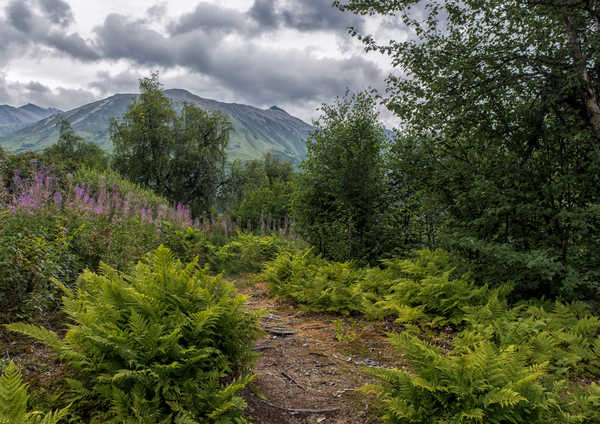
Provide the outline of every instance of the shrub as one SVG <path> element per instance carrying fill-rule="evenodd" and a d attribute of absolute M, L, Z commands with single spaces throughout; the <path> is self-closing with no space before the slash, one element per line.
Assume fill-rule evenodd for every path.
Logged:
<path fill-rule="evenodd" d="M 478 286 L 470 279 L 469 275 L 455 276 L 455 265 L 447 252 L 439 249 L 435 251 L 425 250 L 419 251 L 416 258 L 403 260 L 389 260 L 383 261 L 394 280 L 385 299 L 377 303 L 376 307 L 380 307 L 397 317 L 400 322 L 421 321 L 433 326 L 450 324 L 454 326 L 462 325 L 464 318 L 464 309 L 469 306 L 485 304 L 491 294 L 487 286 Z M 510 292 L 510 287 L 506 285 L 495 290 L 500 294 L 504 295 Z"/>
<path fill-rule="evenodd" d="M 212 257 L 211 269 L 229 274 L 238 275 L 244 273 L 255 273 L 261 271 L 264 263 L 274 259 L 277 254 L 286 247 L 288 243 L 282 238 L 273 235 L 269 236 L 257 236 L 250 234 L 243 234 L 239 233 L 237 237 L 222 247 L 214 249 L 214 257 Z"/>
<path fill-rule="evenodd" d="M 256 326 L 257 314 L 242 311 L 243 297 L 236 294 L 233 286 L 219 277 L 211 277 L 194 262 L 184 266 L 163 246 L 141 261 L 129 274 L 123 274 L 105 265 L 101 265 L 101 275 L 86 271 L 80 276 L 76 293 L 67 292 L 63 308 L 73 322 L 62 342 L 55 333 L 26 324 L 13 324 L 6 327 L 40 340 L 59 352 L 81 375 L 74 387 L 81 399 L 92 400 L 90 413 L 93 422 L 134 422 L 138 423 L 177 422 L 221 423 L 244 422 L 239 416 L 246 403 L 237 395 L 251 380 L 247 368 L 253 358 L 252 343 L 258 331 Z"/>
<path fill-rule="evenodd" d="M 470 349 L 473 344 L 485 340 L 492 340 L 498 347 L 516 346 L 519 353 L 531 363 L 548 361 L 550 368 L 555 374 L 572 376 L 589 375 L 598 375 L 600 371 L 600 318 L 592 315 L 585 303 L 577 302 L 566 304 L 560 302 L 546 303 L 530 301 L 511 308 L 505 299 L 493 295 L 485 305 L 467 308 L 465 319 L 469 324 L 465 331 L 455 338 L 456 348 Z"/>
<path fill-rule="evenodd" d="M 445 356 L 439 349 L 405 333 L 393 336 L 390 341 L 404 353 L 412 373 L 397 369 L 371 368 L 368 372 L 384 382 L 382 386 L 366 386 L 363 390 L 376 394 L 384 409 L 383 422 L 387 424 L 414 423 L 414 424 L 483 422 L 488 423 L 536 423 L 543 424 L 563 422 L 558 402 L 553 393 L 545 389 L 540 380 L 546 375 L 545 364 L 530 365 L 524 362 L 514 346 L 499 349 L 491 342 L 481 342 L 471 350 L 458 354 Z"/>
<path fill-rule="evenodd" d="M 255 273 L 261 271 L 265 262 L 273 260 L 279 252 L 294 250 L 299 243 L 293 240 L 274 235 L 266 236 L 260 236 L 238 232 L 235 236 L 227 238 L 225 242 L 221 240 L 216 240 L 211 231 L 205 231 L 190 227 L 183 229 L 174 228 L 166 224 L 162 228 L 164 242 L 179 257 L 189 261 L 198 256 L 200 265 L 208 264 L 212 272 L 223 272 L 228 275 L 238 275 L 246 273 Z"/>
<path fill-rule="evenodd" d="M 28 214 L 0 212 L 0 282 L 0 322 L 13 321 L 16 316 L 26 316 L 36 319 L 48 319 L 56 307 L 60 298 L 59 293 L 50 281 L 53 277 L 69 284 L 73 283 L 81 269 L 79 258 L 69 248 L 69 242 L 67 234 L 59 219 L 51 214 L 40 213 L 36 217 Z"/>
<path fill-rule="evenodd" d="M 21 374 L 16 365 L 11 361 L 5 369 L 0 377 L 0 424 L 56 424 L 67 416 L 68 408 L 48 413 L 44 413 L 39 411 L 33 411 L 27 412 L 27 405 L 29 398 L 27 391 L 27 387 L 23 382 Z"/>
<path fill-rule="evenodd" d="M 364 311 L 363 305 L 368 294 L 363 291 L 360 284 L 366 272 L 349 263 L 329 262 L 321 258 L 311 255 L 311 250 L 300 253 L 293 253 L 285 252 L 277 256 L 275 260 L 267 264 L 264 271 L 258 278 L 267 282 L 272 293 L 295 301 L 304 309 L 317 312 L 326 311 L 346 314 Z"/>
<path fill-rule="evenodd" d="M 462 324 L 464 315 L 463 308 L 470 305 L 485 304 L 491 291 L 485 286 L 479 287 L 469 279 L 467 274 L 460 277 L 453 276 L 455 267 L 449 255 L 442 250 L 423 250 L 413 259 L 395 259 L 383 261 L 384 268 L 360 268 L 351 262 L 344 263 L 330 262 L 312 255 L 310 251 L 302 253 L 283 253 L 266 265 L 265 271 L 258 277 L 268 282 L 272 293 L 292 299 L 308 310 L 344 313 L 362 313 L 372 318 L 395 316 L 402 322 L 420 321 L 431 325 Z M 505 286 L 496 290 L 500 293 L 508 293 L 509 287 Z"/>

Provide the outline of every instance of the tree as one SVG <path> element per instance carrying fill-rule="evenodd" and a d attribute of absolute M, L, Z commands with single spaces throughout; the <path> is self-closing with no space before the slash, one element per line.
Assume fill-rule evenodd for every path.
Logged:
<path fill-rule="evenodd" d="M 158 73 L 153 73 L 150 78 L 140 79 L 140 96 L 131 103 L 121 122 L 114 120 L 111 124 L 111 139 L 115 147 L 113 165 L 120 173 L 135 182 L 151 189 L 175 202 L 180 202 L 192 208 L 192 215 L 196 217 L 209 210 L 214 204 L 217 191 L 224 178 L 224 169 L 226 158 L 226 150 L 233 127 L 229 119 L 221 113 L 205 111 L 193 105 L 184 103 L 180 115 L 176 113 L 171 101 L 163 92 L 158 77 Z"/>
<path fill-rule="evenodd" d="M 116 170 L 134 182 L 150 188 L 161 194 L 165 194 L 167 189 L 167 179 L 171 157 L 173 152 L 173 124 L 176 118 L 176 113 L 172 106 L 172 101 L 162 92 L 158 73 L 154 72 L 149 78 L 140 79 L 140 92 L 139 98 L 134 98 L 120 122 L 113 119 L 110 128 L 110 137 L 114 147 L 114 154 L 113 165 Z"/>
<path fill-rule="evenodd" d="M 271 153 L 267 153 L 261 160 L 253 160 L 245 162 L 237 160 L 232 163 L 230 173 L 222 200 L 227 212 L 234 218 L 239 220 L 242 226 L 246 226 L 248 230 L 257 229 L 270 223 L 280 226 L 284 226 L 291 213 L 291 198 L 295 173 L 291 164 L 280 159 Z"/>
<path fill-rule="evenodd" d="M 175 122 L 174 131 L 174 148 L 169 167 L 169 197 L 191 206 L 193 215 L 197 216 L 203 212 L 209 210 L 214 205 L 218 189 L 225 177 L 226 150 L 233 127 L 228 117 L 219 112 L 208 112 L 190 104 L 184 104 L 182 112 Z"/>
<path fill-rule="evenodd" d="M 49 159 L 51 162 L 56 161 L 62 162 L 66 169 L 75 169 L 83 165 L 90 168 L 105 169 L 109 166 L 109 161 L 107 156 L 101 148 L 95 144 L 86 142 L 82 137 L 76 134 L 70 123 L 66 118 L 62 118 L 60 122 L 59 137 L 57 143 L 47 148 L 44 153 L 45 158 Z"/>
<path fill-rule="evenodd" d="M 335 104 L 321 106 L 322 114 L 307 142 L 308 156 L 301 166 L 304 172 L 300 174 L 295 195 L 294 213 L 299 229 L 309 242 L 316 246 L 321 254 L 337 260 L 357 259 L 362 260 L 372 260 L 379 255 L 377 238 L 378 220 L 383 208 L 383 149 L 386 142 L 386 137 L 375 110 L 376 102 L 371 93 L 347 94 L 343 98 L 339 98 Z"/>
<path fill-rule="evenodd" d="M 600 288 L 600 116 L 600 2 L 575 0 L 348 0 L 335 2 L 338 7 L 355 13 L 397 15 L 411 33 L 406 40 L 380 44 L 370 36 L 359 36 L 369 49 L 388 54 L 404 76 L 393 75 L 388 78 L 388 105 L 403 121 L 404 130 L 396 147 L 401 159 L 396 168 L 426 190 L 439 206 L 438 214 L 446 217 L 446 243 L 474 260 L 481 280 L 516 280 L 523 292 L 572 296 L 590 294 Z"/>

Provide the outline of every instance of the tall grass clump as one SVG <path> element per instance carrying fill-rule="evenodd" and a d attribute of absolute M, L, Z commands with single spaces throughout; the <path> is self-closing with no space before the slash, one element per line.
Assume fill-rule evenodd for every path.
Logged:
<path fill-rule="evenodd" d="M 148 255 L 129 273 L 121 273 L 104 264 L 99 274 L 85 271 L 79 279 L 77 289 L 72 292 L 65 287 L 64 310 L 71 321 L 64 340 L 51 331 L 28 324 L 17 323 L 7 325 L 8 329 L 30 336 L 54 349 L 76 372 L 77 378 L 71 382 L 75 410 L 81 420 L 101 423 L 120 423 L 129 422 L 152 424 L 162 422 L 197 423 L 242 423 L 241 412 L 246 405 L 238 394 L 252 379 L 248 370 L 253 358 L 252 343 L 258 332 L 256 325 L 258 314 L 242 311 L 244 298 L 236 293 L 232 285 L 218 276 L 212 277 L 194 262 L 185 265 L 175 258 L 167 248 L 161 247 Z"/>

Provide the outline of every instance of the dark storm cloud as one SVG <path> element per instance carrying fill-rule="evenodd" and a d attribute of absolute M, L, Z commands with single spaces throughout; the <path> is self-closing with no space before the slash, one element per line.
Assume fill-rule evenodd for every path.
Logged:
<path fill-rule="evenodd" d="M 66 26 L 73 22 L 73 16 L 72 11 L 70 5 L 63 0 L 38 0 L 41 8 L 44 13 L 52 23 L 58 24 L 62 26 Z"/>
<path fill-rule="evenodd" d="M 174 35 L 181 34 L 196 30 L 201 30 L 205 32 L 216 32 L 220 33 L 237 32 L 246 32 L 251 29 L 251 25 L 246 15 L 233 9 L 221 7 L 211 3 L 201 2 L 196 7 L 194 11 L 190 13 L 182 15 L 177 21 L 170 24 L 168 28 L 170 33 Z"/>
<path fill-rule="evenodd" d="M 365 87 L 370 83 L 383 81 L 384 75 L 377 66 L 361 57 L 346 59 L 321 59 L 304 50 L 273 50 L 248 42 L 234 44 L 225 42 L 219 37 L 214 37 L 204 32 L 185 32 L 164 36 L 140 21 L 133 21 L 123 15 L 108 15 L 104 24 L 96 29 L 97 43 L 104 58 L 133 60 L 140 65 L 168 68 L 182 66 L 196 73 L 211 77 L 240 96 L 254 103 L 285 102 L 323 99 L 343 93 L 346 87 Z"/>
<path fill-rule="evenodd" d="M 77 33 L 68 34 L 64 26 L 73 20 L 70 6 L 61 0 L 39 0 L 40 9 L 35 9 L 33 3 L 26 1 L 12 1 L 5 9 L 6 20 L 4 23 L 0 18 L 0 39 L 3 43 L 3 46 L 10 45 L 14 48 L 20 48 L 21 54 L 26 54 L 30 48 L 48 47 L 73 58 L 85 61 L 100 59 L 93 47 Z"/>
<path fill-rule="evenodd" d="M 332 2 L 325 0 L 302 0 L 302 2 L 293 2 L 290 6 L 282 10 L 281 15 L 285 26 L 291 28 L 303 31 L 314 31 L 318 30 L 333 31 L 338 31 L 350 27 L 359 27 L 364 23 L 364 18 L 348 13 L 343 13 L 336 8 L 332 7 Z"/>
<path fill-rule="evenodd" d="M 147 26 L 144 22 L 131 20 L 125 16 L 116 14 L 109 14 L 102 25 L 96 28 L 97 43 L 103 58 L 112 59 L 129 59 L 140 64 L 157 65 L 168 67 L 176 65 L 173 53 L 178 46 L 174 44 L 174 40 L 170 40 Z"/>
<path fill-rule="evenodd" d="M 84 61 L 91 61 L 99 59 L 100 57 L 96 51 L 77 33 L 66 35 L 59 32 L 52 32 L 47 35 L 45 40 L 49 46 L 56 48 L 59 51 L 67 54 L 74 58 Z"/>
<path fill-rule="evenodd" d="M 274 103 L 289 103 L 327 100 L 343 93 L 348 86 L 358 90 L 385 80 L 380 68 L 358 56 L 348 59 L 317 59 L 302 51 L 288 51 L 275 54 L 264 50 L 253 50 L 239 49 L 226 56 L 216 56 L 211 63 L 214 78 L 220 81 L 235 92 L 240 94 L 250 101 L 261 104 Z"/>
<path fill-rule="evenodd" d="M 276 0 L 255 0 L 253 6 L 248 10 L 248 15 L 263 28 L 270 29 L 278 27 L 280 23 L 280 17 L 277 12 L 275 8 Z"/>
<path fill-rule="evenodd" d="M 199 3 L 194 11 L 183 15 L 169 26 L 169 33 L 174 34 L 179 34 L 196 30 L 227 33 L 231 32 L 259 34 L 281 28 L 289 28 L 301 31 L 332 31 L 345 36 L 345 29 L 352 26 L 358 27 L 364 22 L 364 18 L 348 13 L 342 13 L 327 0 L 304 0 L 300 2 L 288 0 L 255 0 L 252 6 L 248 11 L 243 13 L 232 9 L 205 2 Z"/>
<path fill-rule="evenodd" d="M 32 21 L 33 15 L 29 8 L 27 3 L 22 1 L 14 0 L 7 6 L 6 10 L 6 14 L 8 22 L 12 27 L 21 32 L 25 33 L 29 33 L 32 29 Z"/>

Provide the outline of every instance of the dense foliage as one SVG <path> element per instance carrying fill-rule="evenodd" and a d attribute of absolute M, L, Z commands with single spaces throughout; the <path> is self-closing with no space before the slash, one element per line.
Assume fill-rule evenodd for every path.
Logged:
<path fill-rule="evenodd" d="M 468 275 L 457 275 L 457 263 L 445 251 L 425 251 L 412 259 L 384 261 L 384 268 L 359 268 L 349 263 L 333 263 L 312 255 L 310 251 L 293 254 L 285 252 L 266 265 L 264 273 L 258 277 L 267 281 L 275 294 L 292 299 L 308 310 L 364 314 L 369 318 L 394 317 L 404 330 L 401 334 L 390 334 L 391 343 L 401 351 L 410 371 L 375 367 L 366 371 L 381 380 L 381 385 L 366 386 L 363 391 L 375 394 L 381 403 L 383 421 L 387 423 L 475 422 L 592 423 L 599 421 L 598 408 L 600 388 L 593 384 L 580 387 L 572 382 L 578 378 L 596 378 L 600 373 L 600 321 L 584 302 L 570 304 L 532 300 L 511 306 L 508 301 L 511 291 L 510 284 L 494 289 L 476 285 Z M 448 344 L 447 331 L 452 333 L 450 348 L 440 348 Z M 338 327 L 338 338 L 344 336 Z"/>
<path fill-rule="evenodd" d="M 225 153 L 232 127 L 228 117 L 218 112 L 208 112 L 190 104 L 184 104 L 181 113 L 177 114 L 170 100 L 163 92 L 157 74 L 153 73 L 151 77 L 140 80 L 140 96 L 131 103 L 121 121 L 112 120 L 110 133 L 112 142 L 115 146 L 113 164 L 116 170 L 134 182 L 192 208 L 193 214 L 197 216 L 210 210 L 215 201 L 218 187 L 224 179 Z"/>
<path fill-rule="evenodd" d="M 381 218 L 383 207 L 383 181 L 384 171 L 382 155 L 386 139 L 383 129 L 376 118 L 375 99 L 368 93 L 348 94 L 333 105 L 323 105 L 321 117 L 307 142 L 308 157 L 301 166 L 303 171 L 299 176 L 294 202 L 294 214 L 297 220 L 300 233 L 324 255 L 337 260 L 362 259 L 372 260 L 381 254 Z"/>
<path fill-rule="evenodd" d="M 89 413 L 93 422 L 137 423 L 178 422 L 224 423 L 241 422 L 240 414 L 245 404 L 238 394 L 250 380 L 246 374 L 252 355 L 251 342 L 257 333 L 256 314 L 240 311 L 244 298 L 236 294 L 232 284 L 197 268 L 196 261 L 186 265 L 175 259 L 168 249 L 162 247 L 147 256 L 128 274 L 121 273 L 106 265 L 102 265 L 100 275 L 87 271 L 82 274 L 74 291 L 65 288 L 64 310 L 72 322 L 64 341 L 48 330 L 25 324 L 11 324 L 6 327 L 33 337 L 55 349 L 68 363 L 79 371 L 79 379 L 73 383 L 79 400 L 94 400 L 95 409 L 79 413 Z M 233 374 L 242 375 L 239 379 L 224 381 Z M 96 405 L 104 405 L 106 409 L 98 409 Z"/>
<path fill-rule="evenodd" d="M 239 222 L 241 227 L 249 231 L 281 229 L 286 233 L 290 227 L 291 205 L 295 174 L 292 165 L 271 154 L 266 154 L 263 159 L 244 162 L 237 160 L 232 163 L 230 172 L 220 200 L 224 208 L 233 218 Z"/>
<path fill-rule="evenodd" d="M 466 0 L 349 0 L 335 2 L 343 9 L 357 13 L 391 15 L 401 21 L 410 35 L 405 39 L 382 44 L 368 35 L 361 37 L 368 48 L 389 54 L 394 64 L 406 78 L 394 75 L 389 78 L 387 104 L 403 121 L 396 146 L 398 162 L 395 168 L 410 186 L 423 191 L 425 199 L 433 200 L 433 210 L 444 216 L 446 245 L 474 261 L 479 278 L 498 281 L 515 280 L 524 294 L 534 296 L 540 293 L 573 297 L 591 296 L 598 291 L 600 260 L 598 243 L 600 231 L 599 201 L 600 82 L 597 1 L 570 1 Z"/>

